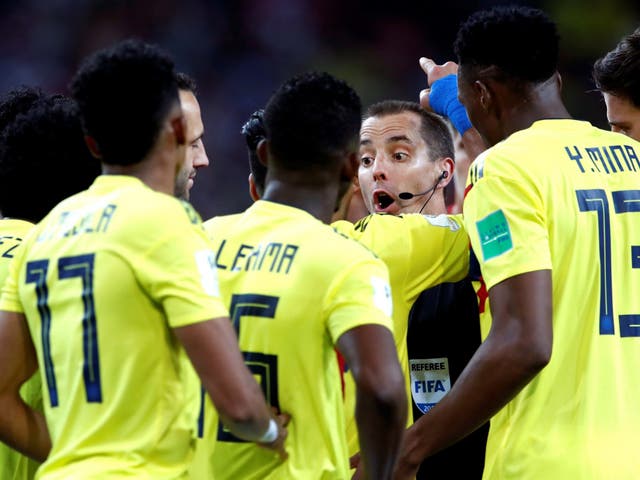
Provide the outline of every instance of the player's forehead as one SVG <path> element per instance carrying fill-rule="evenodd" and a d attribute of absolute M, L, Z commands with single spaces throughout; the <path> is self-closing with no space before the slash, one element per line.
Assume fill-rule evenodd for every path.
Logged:
<path fill-rule="evenodd" d="M 199 119 L 201 113 L 199 104 L 194 94 L 191 91 L 181 90 L 179 91 L 180 103 L 183 111 L 185 115 L 191 117 Z"/>
<path fill-rule="evenodd" d="M 418 144 L 422 141 L 421 132 L 421 119 L 417 113 L 410 111 L 403 111 L 405 112 L 378 115 L 365 118 L 362 124 L 360 132 L 360 140 L 361 146 L 373 145 L 378 146 L 399 142 Z"/>
<path fill-rule="evenodd" d="M 622 118 L 622 117 L 630 119 L 640 117 L 640 108 L 635 107 L 631 101 L 631 100 L 623 96 L 613 94 L 607 92 L 603 92 L 603 96 L 607 109 L 607 113 L 610 121 L 614 120 L 618 117 Z"/>

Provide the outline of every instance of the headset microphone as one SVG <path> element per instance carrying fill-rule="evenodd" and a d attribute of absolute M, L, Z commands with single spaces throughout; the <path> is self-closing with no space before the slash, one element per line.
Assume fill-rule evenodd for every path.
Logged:
<path fill-rule="evenodd" d="M 438 179 L 432 187 L 425 191 L 417 194 L 415 194 L 408 192 L 403 192 L 399 193 L 398 197 L 403 200 L 409 200 L 415 197 L 421 196 L 426 194 L 436 189 L 438 184 L 444 179 L 448 178 L 448 172 L 443 170 Z"/>

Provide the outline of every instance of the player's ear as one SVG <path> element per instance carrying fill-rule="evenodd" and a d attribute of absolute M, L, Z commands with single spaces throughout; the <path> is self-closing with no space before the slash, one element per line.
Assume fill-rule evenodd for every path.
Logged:
<path fill-rule="evenodd" d="M 258 159 L 263 166 L 268 167 L 268 157 L 269 145 L 268 140 L 262 138 L 256 147 L 256 152 Z"/>
<path fill-rule="evenodd" d="M 85 135 L 84 138 L 85 143 L 87 146 L 92 156 L 98 159 L 102 159 L 102 155 L 100 151 L 99 147 L 95 139 L 89 135 Z"/>
<path fill-rule="evenodd" d="M 182 114 L 174 116 L 170 120 L 170 125 L 173 133 L 176 139 L 176 143 L 181 146 L 186 144 L 186 122 L 184 116 Z"/>
<path fill-rule="evenodd" d="M 558 72 L 556 72 L 556 80 L 558 87 L 561 92 L 563 84 L 563 83 L 561 74 Z"/>
<path fill-rule="evenodd" d="M 357 174 L 359 166 L 359 158 L 357 152 L 349 152 L 345 158 L 342 169 L 342 174 L 343 178 L 353 179 L 357 179 Z"/>
<path fill-rule="evenodd" d="M 251 197 L 253 201 L 257 201 L 260 199 L 260 195 L 258 194 L 253 173 L 250 173 L 248 178 L 249 186 L 249 192 Z"/>
<path fill-rule="evenodd" d="M 474 91 L 478 97 L 480 105 L 485 112 L 488 112 L 491 107 L 493 100 L 491 91 L 488 87 L 486 83 L 481 80 L 476 80 L 473 84 Z"/>

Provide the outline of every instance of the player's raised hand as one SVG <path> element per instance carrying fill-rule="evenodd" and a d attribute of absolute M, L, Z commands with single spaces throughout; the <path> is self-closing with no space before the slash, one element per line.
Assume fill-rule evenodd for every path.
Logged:
<path fill-rule="evenodd" d="M 420 99 L 420 105 L 427 110 L 432 111 L 429 101 L 430 88 L 434 82 L 440 79 L 452 74 L 456 75 L 458 70 L 458 65 L 454 62 L 449 61 L 442 65 L 436 64 L 431 58 L 421 57 L 419 63 L 422 69 L 427 76 L 427 82 L 428 88 L 421 91 L 419 95 Z"/>

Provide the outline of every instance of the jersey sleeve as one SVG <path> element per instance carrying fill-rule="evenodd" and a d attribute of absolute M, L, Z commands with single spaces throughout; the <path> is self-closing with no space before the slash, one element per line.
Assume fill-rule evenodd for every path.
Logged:
<path fill-rule="evenodd" d="M 332 340 L 335 344 L 339 337 L 348 330 L 363 325 L 372 324 L 384 326 L 393 333 L 391 316 L 392 312 L 392 303 L 387 268 L 381 261 L 372 257 L 371 259 L 351 264 L 341 272 L 332 283 L 326 296 L 324 308 L 326 312 L 327 326 Z"/>
<path fill-rule="evenodd" d="M 332 226 L 339 232 L 357 240 L 379 256 L 389 268 L 393 288 L 399 288 L 409 298 L 413 298 L 426 289 L 441 283 L 459 281 L 467 275 L 469 266 L 469 257 L 468 238 L 460 216 L 439 215 L 435 216 L 412 214 L 398 216 L 375 214 L 364 218 L 354 224 L 344 221 L 335 222 Z"/>
<path fill-rule="evenodd" d="M 403 217 L 405 224 L 405 234 L 408 239 L 408 250 L 410 257 L 407 263 L 407 277 L 406 281 L 407 291 L 410 296 L 416 295 L 424 290 L 445 282 L 456 282 L 461 280 L 468 274 L 469 266 L 469 242 L 461 216 L 439 215 L 435 216 L 412 214 Z"/>
<path fill-rule="evenodd" d="M 539 190 L 525 172 L 517 171 L 510 160 L 496 156 L 490 158 L 491 150 L 484 155 L 478 158 L 470 173 L 470 182 L 464 204 L 464 219 L 469 235 L 472 247 L 479 261 L 484 281 L 488 289 L 505 279 L 528 272 L 552 268 L 548 232 L 546 225 L 545 212 Z"/>
<path fill-rule="evenodd" d="M 217 271 L 215 267 L 215 257 L 208 238 L 199 219 L 189 218 L 178 207 L 174 211 L 166 212 L 162 222 L 164 226 L 158 234 L 159 241 L 141 257 L 138 271 L 152 299 L 163 306 L 169 326 L 174 328 L 221 317 L 229 317 L 220 297 Z"/>

